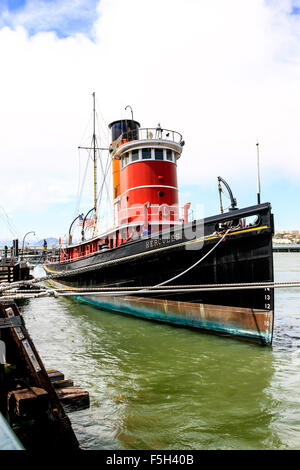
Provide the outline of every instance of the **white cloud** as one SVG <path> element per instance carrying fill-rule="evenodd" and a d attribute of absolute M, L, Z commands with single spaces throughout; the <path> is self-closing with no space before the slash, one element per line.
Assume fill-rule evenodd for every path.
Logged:
<path fill-rule="evenodd" d="M 262 0 L 243 1 L 236 0 L 222 1 L 153 1 L 150 8 L 140 1 L 116 2 L 105 0 L 99 4 L 102 13 L 97 26 L 99 42 L 105 52 L 105 58 L 114 72 L 110 79 L 111 88 L 117 100 L 132 100 L 136 110 L 135 115 L 145 123 L 161 121 L 166 127 L 173 126 L 183 133 L 187 144 L 181 166 L 181 177 L 186 181 L 197 181 L 200 173 L 206 177 L 225 171 L 235 175 L 250 170 L 255 160 L 257 137 L 261 142 L 261 155 L 270 172 L 284 171 L 290 176 L 299 176 L 300 166 L 297 156 L 299 138 L 297 117 L 300 102 L 299 81 L 299 62 L 300 42 L 295 30 L 295 21 L 299 27 L 299 19 L 290 17 L 275 6 L 267 8 Z"/>
<path fill-rule="evenodd" d="M 53 0 L 49 1 L 41 0 L 27 0 L 25 4 L 22 8 L 10 9 L 0 6 L 2 13 L 0 19 L 0 26 L 8 26 L 14 28 L 21 26 L 32 33 L 36 33 L 42 31 L 48 31 L 53 30 L 57 31 L 59 35 L 66 36 L 75 31 L 83 31 L 87 33 L 94 19 L 94 10 L 98 0 Z"/>
<path fill-rule="evenodd" d="M 125 115 L 125 105 L 133 106 L 134 116 L 144 126 L 154 126 L 158 123 L 183 133 L 186 144 L 179 166 L 179 180 L 183 183 L 215 184 L 217 175 L 244 182 L 255 181 L 256 139 L 260 140 L 262 171 L 270 178 L 280 174 L 292 179 L 300 179 L 300 134 L 298 128 L 300 101 L 300 16 L 289 14 L 296 3 L 288 1 L 236 0 L 163 0 L 101 0 L 98 7 L 98 18 L 93 27 L 94 42 L 80 33 L 60 40 L 55 33 L 40 33 L 30 37 L 22 25 L 31 29 L 47 20 L 47 15 L 40 7 L 42 2 L 30 2 L 30 8 L 11 19 L 12 29 L 5 27 L 0 30 L 0 57 L 1 69 L 0 104 L 1 177 L 0 203 L 9 210 L 20 210 L 25 206 L 34 212 L 36 199 L 43 208 L 48 204 L 71 199 L 74 186 L 74 206 L 76 201 L 78 161 L 77 146 L 82 144 L 82 135 L 91 112 L 91 93 L 96 90 L 97 100 L 107 123 Z M 71 2 L 55 2 L 62 19 Z"/>

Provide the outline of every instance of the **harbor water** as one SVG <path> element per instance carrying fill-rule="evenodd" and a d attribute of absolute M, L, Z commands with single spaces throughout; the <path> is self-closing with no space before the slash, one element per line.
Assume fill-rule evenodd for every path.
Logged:
<path fill-rule="evenodd" d="M 89 391 L 91 404 L 89 409 L 70 413 L 70 418 L 81 447 L 88 450 L 147 449 L 300 449 L 300 289 L 276 289 L 275 296 L 275 319 L 273 347 L 265 347 L 233 339 L 215 336 L 194 330 L 167 325 L 99 310 L 67 298 L 43 298 L 24 301 L 21 306 L 26 325 L 46 368 L 58 369 L 74 382 Z M 300 253 L 274 253 L 275 281 L 300 280 Z M 36 267 L 34 275 L 42 275 L 42 267 Z"/>

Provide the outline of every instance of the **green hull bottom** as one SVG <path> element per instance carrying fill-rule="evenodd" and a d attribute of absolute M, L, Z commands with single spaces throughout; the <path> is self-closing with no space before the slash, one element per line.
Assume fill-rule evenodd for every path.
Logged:
<path fill-rule="evenodd" d="M 78 301 L 92 305 L 103 310 L 107 310 L 122 313 L 140 318 L 158 321 L 181 326 L 196 328 L 217 334 L 226 335 L 243 339 L 265 345 L 271 345 L 272 341 L 273 323 L 273 312 L 270 310 L 257 310 L 244 308 L 180 302 L 167 300 L 128 296 L 124 297 L 116 296 L 74 296 Z"/>

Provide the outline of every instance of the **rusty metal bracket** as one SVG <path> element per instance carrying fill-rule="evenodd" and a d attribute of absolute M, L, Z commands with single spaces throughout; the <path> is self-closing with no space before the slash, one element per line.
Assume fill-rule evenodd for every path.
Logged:
<path fill-rule="evenodd" d="M 6 318 L 0 318 L 0 329 L 5 328 L 14 328 L 19 327 L 23 325 L 23 318 L 20 316 L 12 316 L 14 317 Z"/>

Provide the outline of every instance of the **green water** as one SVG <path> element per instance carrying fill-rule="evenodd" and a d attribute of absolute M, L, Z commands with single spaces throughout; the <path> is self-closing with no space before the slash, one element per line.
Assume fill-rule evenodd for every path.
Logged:
<path fill-rule="evenodd" d="M 300 373 L 300 291 L 295 289 L 277 289 L 275 298 L 276 310 L 273 347 L 269 348 L 186 329 L 101 311 L 65 298 L 44 298 L 31 300 L 22 306 L 27 328 L 47 368 L 56 368 L 90 392 L 91 408 L 69 414 L 75 432 L 82 448 L 87 449 L 300 449 L 300 406 L 299 399 Z M 300 280 L 300 254 L 276 253 L 274 257 L 276 280 Z"/>

